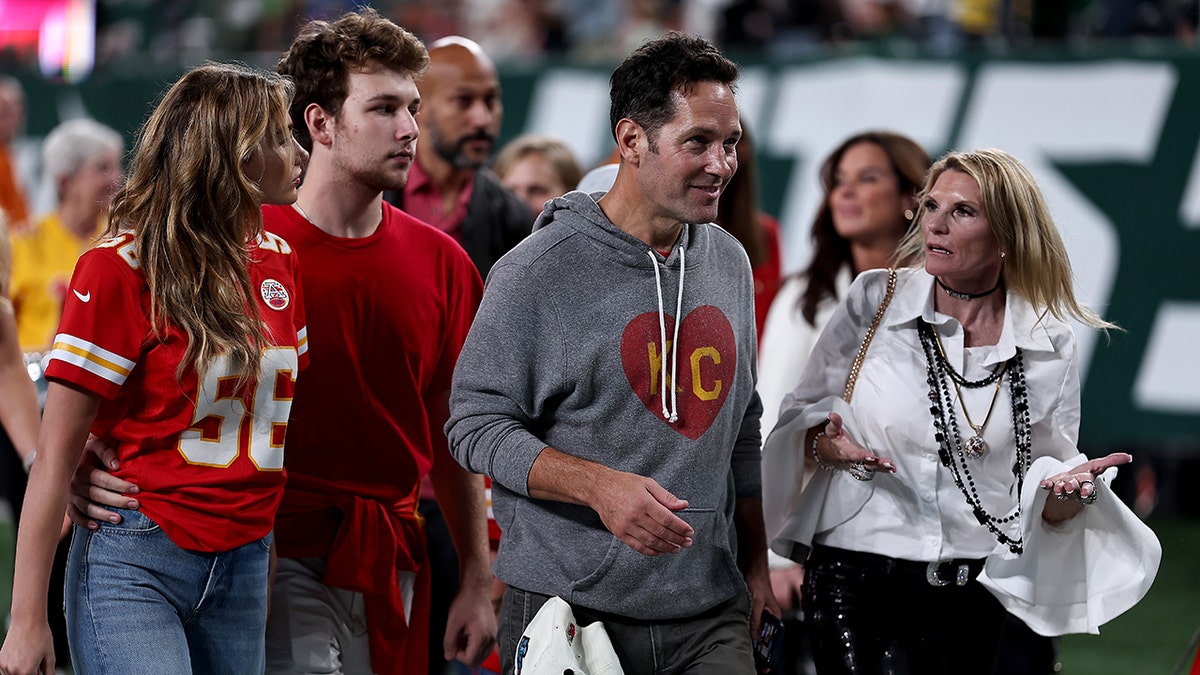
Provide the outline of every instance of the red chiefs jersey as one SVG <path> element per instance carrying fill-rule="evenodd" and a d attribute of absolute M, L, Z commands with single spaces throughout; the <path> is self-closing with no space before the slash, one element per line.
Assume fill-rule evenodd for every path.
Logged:
<path fill-rule="evenodd" d="M 249 274 L 271 346 L 264 349 L 258 377 L 239 388 L 228 357 L 219 357 L 210 363 L 202 383 L 193 367 L 176 374 L 188 343 L 185 333 L 172 325 L 159 337 L 151 326 L 149 287 L 138 262 L 134 234 L 123 234 L 98 244 L 80 258 L 73 275 L 46 377 L 93 392 L 103 399 L 91 431 L 116 449 L 122 466 L 115 474 L 140 486 L 142 508 L 180 548 L 210 552 L 227 551 L 266 535 L 271 530 L 284 485 L 283 445 L 297 373 L 307 364 L 307 338 L 296 256 L 283 238 L 265 233 L 254 252 Z"/>

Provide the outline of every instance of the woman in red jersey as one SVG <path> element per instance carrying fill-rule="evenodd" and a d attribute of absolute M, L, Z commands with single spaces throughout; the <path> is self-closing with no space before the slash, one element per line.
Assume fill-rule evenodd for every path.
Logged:
<path fill-rule="evenodd" d="M 126 183 L 114 200 L 107 237 L 81 257 L 73 275 L 47 371 L 49 392 L 19 533 L 11 627 L 0 654 L 0 671 L 12 675 L 54 672 L 54 659 L 45 606 L 50 562 L 65 509 L 67 485 L 89 431 L 118 451 L 121 476 L 139 483 L 141 509 L 122 511 L 120 521 L 74 532 L 67 577 L 66 604 L 72 660 L 78 672 L 170 673 L 262 672 L 271 527 L 284 482 L 282 446 L 296 374 L 306 362 L 306 335 L 295 256 L 285 241 L 263 231 L 260 205 L 294 203 L 304 154 L 292 138 L 287 111 L 293 87 L 287 79 L 234 65 L 206 64 L 187 73 L 169 89 L 143 128 Z"/>

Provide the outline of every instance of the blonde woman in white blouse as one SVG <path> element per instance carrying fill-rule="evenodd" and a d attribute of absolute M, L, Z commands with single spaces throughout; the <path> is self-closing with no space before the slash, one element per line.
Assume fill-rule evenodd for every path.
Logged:
<path fill-rule="evenodd" d="M 1075 299 L 1066 251 L 1033 176 L 1015 158 L 997 149 L 947 155 L 931 168 L 916 216 L 919 227 L 902 244 L 899 255 L 916 263 L 898 272 L 892 293 L 887 270 L 861 273 L 833 315 L 764 450 L 764 509 L 772 550 L 805 564 L 803 601 L 819 673 L 901 672 L 928 673 L 992 672 L 1006 609 L 1043 635 L 1091 631 L 1142 598 L 1156 573 L 1161 550 L 1155 537 L 1107 488 L 1101 474 L 1132 459 L 1122 452 L 1089 461 L 1076 447 L 1080 410 L 1078 362 L 1069 316 L 1098 329 L 1114 327 Z M 869 328 L 874 332 L 847 403 L 847 378 Z M 803 491 L 799 487 L 805 459 L 823 468 Z M 881 303 L 890 295 L 886 311 L 876 320 Z"/>

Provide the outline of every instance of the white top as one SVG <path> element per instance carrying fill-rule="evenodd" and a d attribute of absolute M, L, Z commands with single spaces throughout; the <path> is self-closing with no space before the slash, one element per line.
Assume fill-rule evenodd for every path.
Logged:
<path fill-rule="evenodd" d="M 799 381 L 817 340 L 853 279 L 849 265 L 840 270 L 835 281 L 837 298 L 827 298 L 818 305 L 812 326 L 804 319 L 798 306 L 800 299 L 806 288 L 806 281 L 796 274 L 788 277 L 777 293 L 769 309 L 759 347 L 757 388 L 763 405 L 761 427 L 764 439 L 777 422 L 784 397 L 793 391 Z"/>
<path fill-rule="evenodd" d="M 1130 552 L 1137 560 L 1113 562 L 1106 548 L 1105 574 L 1120 593 L 1143 595 L 1154 575 L 1161 551 L 1152 533 L 1103 485 L 1099 499 L 1103 509 L 1092 506 L 1066 524 L 1050 528 L 1040 518 L 1045 491 L 1038 489 L 1039 479 L 1085 460 L 1076 447 L 1080 409 L 1080 390 L 1074 333 L 1068 324 L 1048 314 L 1041 318 L 1023 297 L 1008 292 L 1001 336 L 995 345 L 963 349 L 963 329 L 956 319 L 933 310 L 934 279 L 922 270 L 900 270 L 895 295 L 869 349 L 856 385 L 852 407 L 841 398 L 851 363 L 885 293 L 887 271 L 877 269 L 859 275 L 819 339 L 796 390 L 786 398 L 780 422 L 765 444 L 763 461 L 765 521 L 772 550 L 796 558 L 812 542 L 919 562 L 959 557 L 990 558 L 981 581 L 992 587 L 987 577 L 999 566 L 1010 583 L 1001 600 L 1035 629 L 1048 634 L 1095 631 L 1097 617 L 1119 614 L 1091 611 L 1087 604 L 1108 582 L 1092 579 L 1090 565 L 1039 567 L 1050 556 L 1047 541 L 1083 546 L 1083 533 L 1103 510 L 1118 512 L 1098 524 L 1137 544 Z M 964 496 L 938 458 L 924 354 L 917 332 L 917 319 L 924 319 L 938 331 L 949 362 L 968 379 L 977 380 L 1021 349 L 1027 386 L 1034 465 L 1019 496 L 1012 468 L 1016 454 L 1007 373 L 983 436 L 991 450 L 981 459 L 966 461 L 987 512 L 1000 519 L 1015 511 L 1021 497 L 1021 517 L 1001 527 L 1012 538 L 1025 537 L 1025 554 L 1018 558 L 975 518 Z M 805 431 L 827 419 L 830 411 L 842 414 L 847 434 L 877 455 L 895 460 L 896 475 L 880 473 L 870 482 L 855 481 L 846 471 L 820 472 L 801 493 Z M 983 421 L 995 387 L 961 390 L 974 422 Z M 1043 583 L 1067 586 L 1064 615 L 1044 616 Z M 963 441 L 972 435 L 952 386 L 948 384 Z M 1038 607 L 1032 606 L 1033 578 L 1038 580 Z"/>
<path fill-rule="evenodd" d="M 844 265 L 835 280 L 836 298 L 825 298 L 818 306 L 814 316 L 814 324 L 809 324 L 804 318 L 798 306 L 806 287 L 806 280 L 797 275 L 789 276 L 778 291 L 769 309 L 759 347 L 757 390 L 763 405 L 761 428 L 764 440 L 775 426 L 784 398 L 791 393 L 798 383 L 818 338 L 850 285 L 852 274 L 850 265 Z M 792 567 L 795 563 L 769 550 L 769 564 L 772 569 Z"/>

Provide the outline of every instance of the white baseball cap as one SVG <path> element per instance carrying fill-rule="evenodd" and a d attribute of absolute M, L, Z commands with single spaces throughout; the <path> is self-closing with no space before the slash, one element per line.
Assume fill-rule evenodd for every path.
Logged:
<path fill-rule="evenodd" d="M 581 627 L 576 621 L 569 604 L 558 597 L 553 597 L 544 604 L 526 628 L 518 642 L 515 658 L 515 675 L 623 675 L 623 670 L 601 621 Z"/>

